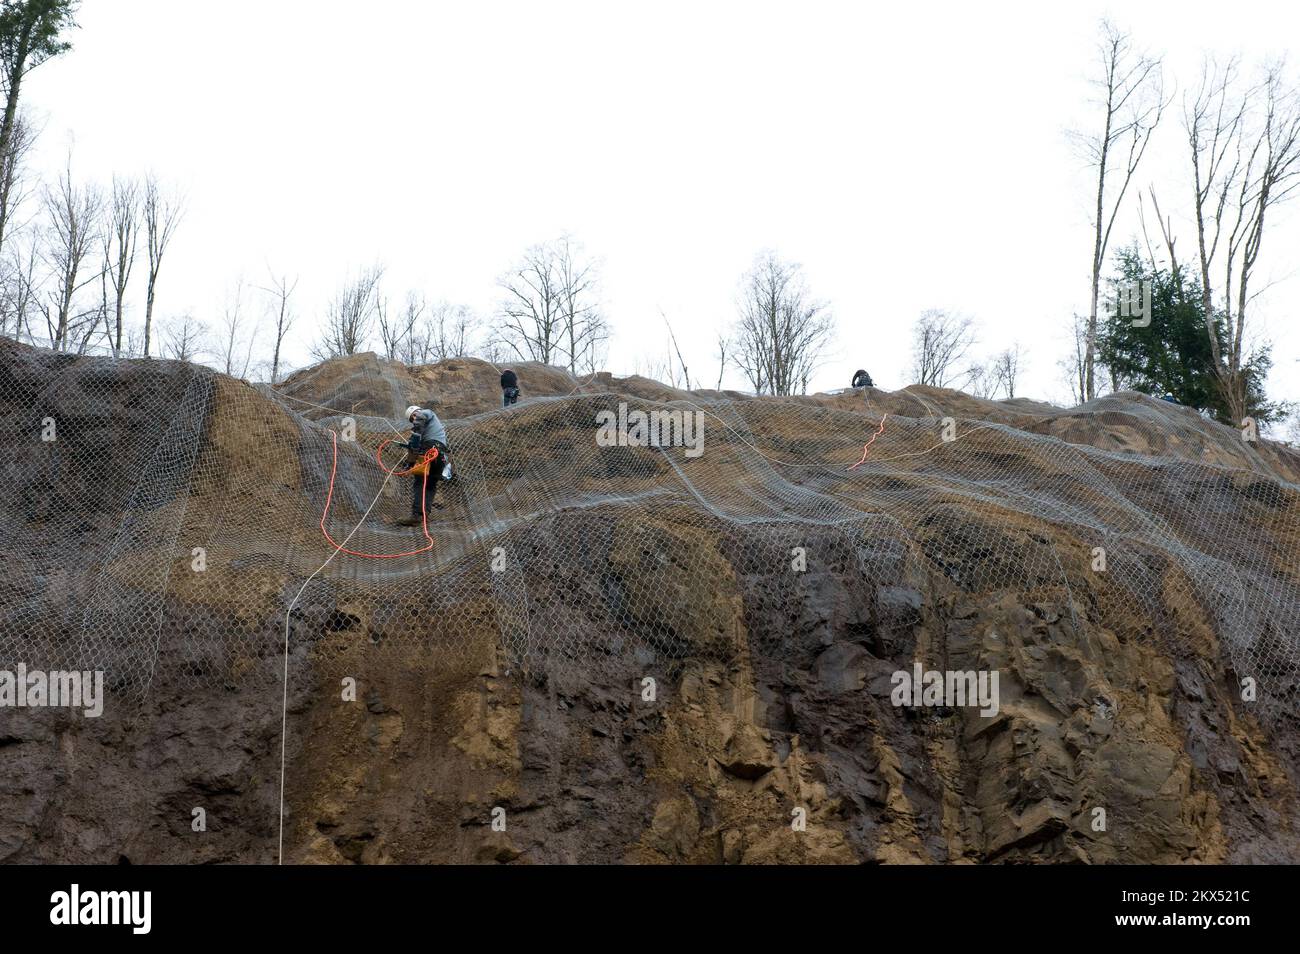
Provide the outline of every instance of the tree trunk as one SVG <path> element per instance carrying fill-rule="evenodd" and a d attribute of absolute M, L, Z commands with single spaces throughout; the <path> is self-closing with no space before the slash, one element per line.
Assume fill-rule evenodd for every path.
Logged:
<path fill-rule="evenodd" d="M 151 273 L 148 283 L 144 332 L 143 356 L 146 358 L 150 357 L 150 347 L 155 291 L 155 275 Z"/>
<path fill-rule="evenodd" d="M 1097 190 L 1094 247 L 1091 275 L 1090 311 L 1086 333 L 1083 375 L 1084 379 L 1084 401 L 1092 400 L 1096 396 L 1095 373 L 1100 275 L 1104 251 L 1102 247 L 1103 239 L 1104 198 L 1112 119 L 1111 93 L 1107 96 L 1107 116 L 1101 144 Z"/>
<path fill-rule="evenodd" d="M 19 39 L 9 77 L 9 89 L 2 123 L 0 123 L 0 157 L 8 157 L 17 117 L 21 81 L 24 71 L 25 60 L 29 52 L 31 31 L 34 26 L 29 22 Z M 9 211 L 7 207 L 0 211 L 0 249 L 2 251 Z"/>

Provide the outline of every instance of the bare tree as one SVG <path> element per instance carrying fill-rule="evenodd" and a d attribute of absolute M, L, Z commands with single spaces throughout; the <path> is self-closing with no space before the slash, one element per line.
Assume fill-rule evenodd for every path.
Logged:
<path fill-rule="evenodd" d="M 375 265 L 359 272 L 358 276 L 343 286 L 327 306 L 325 330 L 321 338 L 312 348 L 313 355 L 319 360 L 352 355 L 363 351 L 367 346 L 375 323 L 378 305 L 381 299 L 380 286 L 384 271 L 383 266 Z"/>
<path fill-rule="evenodd" d="M 232 377 L 246 378 L 251 364 L 257 330 L 256 323 L 252 324 L 244 307 L 244 283 L 241 277 L 228 295 L 223 309 L 220 341 L 224 372 Z"/>
<path fill-rule="evenodd" d="M 433 363 L 453 353 L 459 354 L 466 333 L 462 330 L 460 344 L 454 343 L 454 329 L 449 326 L 449 316 L 453 314 L 453 307 L 443 300 L 432 307 L 422 294 L 409 290 L 400 310 L 393 311 L 387 298 L 381 296 L 377 301 L 375 310 L 381 342 L 387 357 L 411 365 Z"/>
<path fill-rule="evenodd" d="M 812 298 L 798 264 L 783 261 L 775 252 L 768 250 L 759 254 L 751 268 L 742 278 L 739 308 L 740 316 L 732 336 L 733 362 L 745 375 L 757 394 L 789 395 L 806 390 L 810 374 L 818 364 L 835 326 L 826 304 Z"/>
<path fill-rule="evenodd" d="M 1096 397 L 1096 363 L 1101 276 L 1111 232 L 1129 186 L 1166 106 L 1161 60 L 1135 51 L 1131 36 L 1103 20 L 1098 53 L 1098 74 L 1093 81 L 1099 89 L 1103 115 L 1100 130 L 1092 134 L 1077 134 L 1073 137 L 1082 155 L 1096 171 L 1096 196 L 1093 220 L 1094 238 L 1091 265 L 1090 309 L 1085 332 L 1083 368 L 1086 399 Z M 1118 177 L 1118 189 L 1111 179 Z"/>
<path fill-rule="evenodd" d="M 1300 408 L 1292 413 L 1287 423 L 1284 440 L 1293 447 L 1300 447 Z"/>
<path fill-rule="evenodd" d="M 596 264 L 582 255 L 581 247 L 570 236 L 564 235 L 554 245 L 554 254 L 559 281 L 561 344 L 571 373 L 595 368 L 596 352 L 607 336 L 605 322 L 599 310 L 596 288 L 598 274 Z"/>
<path fill-rule="evenodd" d="M 719 364 L 719 369 L 717 381 L 716 390 L 721 391 L 724 372 L 727 364 L 728 356 L 728 351 L 731 345 L 730 340 L 725 333 L 719 332 L 717 336 L 717 341 Z"/>
<path fill-rule="evenodd" d="M 29 336 L 31 311 L 38 305 L 39 282 L 36 275 L 36 266 L 40 257 L 37 250 L 39 236 L 16 247 L 13 240 L 23 231 L 27 223 L 18 219 L 31 191 L 26 173 L 26 158 L 35 142 L 36 130 L 25 113 L 16 117 L 4 151 L 0 156 L 0 334 L 13 334 L 16 339 L 26 330 Z"/>
<path fill-rule="evenodd" d="M 973 319 L 954 315 L 940 309 L 930 309 L 922 313 L 913 331 L 913 376 L 919 385 L 935 387 L 951 387 L 963 373 L 956 370 L 975 342 L 975 328 Z"/>
<path fill-rule="evenodd" d="M 669 348 L 660 358 L 650 357 L 643 352 L 633 360 L 633 374 L 676 388 L 684 388 L 686 384 L 680 363 L 675 360 Z"/>
<path fill-rule="evenodd" d="M 85 275 L 84 266 L 91 251 L 99 243 L 103 199 L 93 186 L 79 186 L 73 181 L 70 155 L 55 185 L 44 190 L 43 203 L 46 224 L 44 250 L 44 261 L 52 277 L 52 288 L 43 306 L 50 345 L 56 350 L 83 350 L 85 341 L 82 332 L 97 325 L 98 309 L 81 309 L 78 305 L 79 294 L 84 287 L 100 278 L 100 272 Z"/>
<path fill-rule="evenodd" d="M 564 273 L 555 246 L 551 244 L 539 244 L 528 249 L 519 263 L 498 281 L 504 295 L 499 311 L 500 324 L 496 333 L 498 342 L 518 358 L 551 364 L 564 354 L 561 341 L 565 325 L 566 310 Z"/>
<path fill-rule="evenodd" d="M 173 319 L 163 331 L 163 352 L 165 356 L 175 360 L 186 361 L 194 361 L 205 352 L 208 330 L 205 324 L 196 320 L 192 315 L 187 313 L 177 319 Z"/>
<path fill-rule="evenodd" d="M 470 340 L 479 322 L 468 306 L 452 304 L 443 299 L 431 304 L 419 292 L 408 292 L 401 311 L 391 312 L 385 305 L 377 309 L 381 337 L 388 356 L 411 366 L 436 363 L 443 360 L 469 354 Z"/>
<path fill-rule="evenodd" d="M 978 363 L 973 363 L 969 368 L 966 374 L 966 391 L 976 397 L 984 399 L 991 399 L 996 396 L 997 388 L 997 382 L 991 368 Z"/>
<path fill-rule="evenodd" d="M 426 321 L 429 311 L 429 304 L 421 293 L 414 291 L 408 291 L 401 310 L 397 324 L 400 332 L 395 356 L 408 366 L 430 363 L 433 344 L 433 336 L 430 322 Z"/>
<path fill-rule="evenodd" d="M 1023 354 L 1020 345 L 1016 344 L 1011 348 L 1006 349 L 994 356 L 990 369 L 990 373 L 996 388 L 1002 391 L 1009 400 L 1016 397 L 1017 384 L 1021 373 Z"/>
<path fill-rule="evenodd" d="M 1086 385 L 1085 362 L 1087 331 L 1087 317 L 1075 313 L 1072 319 L 1070 345 L 1070 351 L 1066 356 L 1058 361 L 1058 365 L 1069 388 L 1070 398 L 1075 404 L 1086 403 Z"/>
<path fill-rule="evenodd" d="M 40 282 L 37 273 L 40 257 L 35 240 L 18 247 L 11 240 L 0 278 L 0 336 L 10 336 L 19 341 L 24 334 L 31 338 L 30 324 L 32 312 L 39 307 Z"/>
<path fill-rule="evenodd" d="M 23 114 L 16 117 L 11 133 L 0 156 L 0 254 L 13 229 L 13 221 L 17 211 L 29 194 L 26 172 L 26 159 L 35 143 L 36 132 L 27 115 Z"/>
<path fill-rule="evenodd" d="M 1251 290 L 1270 210 L 1294 196 L 1300 185 L 1300 91 L 1285 82 L 1280 63 L 1268 67 L 1258 85 L 1242 90 L 1237 61 L 1233 60 L 1221 67 L 1207 60 L 1196 96 L 1184 104 L 1184 122 L 1193 173 L 1195 224 L 1206 328 L 1220 388 L 1233 419 L 1242 421 L 1247 413 L 1248 389 L 1244 345 L 1248 335 L 1248 310 L 1255 296 Z M 1216 302 L 1215 271 L 1222 276 L 1222 287 Z"/>
<path fill-rule="evenodd" d="M 469 351 L 471 337 L 477 325 L 477 320 L 472 310 L 463 305 L 454 305 L 443 300 L 436 303 L 428 310 L 425 322 L 426 330 L 423 337 L 426 350 L 422 363 L 431 363 L 466 355 Z"/>
<path fill-rule="evenodd" d="M 495 336 L 488 336 L 480 345 L 478 350 L 483 359 L 494 365 L 498 366 L 508 361 L 510 357 L 499 337 Z"/>
<path fill-rule="evenodd" d="M 112 323 L 112 310 L 110 305 L 109 284 L 109 272 L 110 260 L 107 236 L 107 221 L 100 237 L 102 243 L 101 247 L 102 255 L 98 277 L 100 288 L 100 301 L 97 311 L 96 323 L 102 326 L 105 340 L 115 357 L 118 353 L 114 346 L 114 339 Z"/>
<path fill-rule="evenodd" d="M 134 264 L 139 230 L 139 187 L 136 181 L 114 175 L 112 179 L 104 240 L 105 276 L 113 291 L 113 321 L 110 333 L 110 344 L 115 355 L 121 352 L 123 344 L 123 321 L 125 297 L 130 275 Z"/>
<path fill-rule="evenodd" d="M 660 312 L 668 331 L 670 340 L 678 363 L 681 369 L 685 390 L 691 390 L 691 380 L 689 375 L 689 371 L 672 327 L 665 314 L 661 308 Z"/>
<path fill-rule="evenodd" d="M 375 303 L 374 311 L 384 355 L 391 360 L 398 359 L 405 344 L 409 330 L 402 325 L 401 316 L 392 312 L 387 296 L 378 293 Z"/>
<path fill-rule="evenodd" d="M 597 310 L 592 310 L 586 317 L 583 328 L 582 347 L 574 361 L 573 370 L 575 374 L 592 374 L 601 366 L 606 356 L 606 346 L 611 334 L 609 325 L 603 314 Z"/>
<path fill-rule="evenodd" d="M 292 312 L 291 301 L 299 280 L 296 276 L 291 283 L 286 275 L 277 275 L 271 272 L 268 286 L 261 286 L 260 289 L 271 297 L 271 309 L 274 326 L 275 338 L 270 378 L 272 384 L 277 383 L 279 379 L 283 341 L 296 317 Z"/>
<path fill-rule="evenodd" d="M 143 191 L 143 211 L 149 264 L 147 282 L 143 350 L 144 357 L 150 357 L 153 317 L 158 277 L 164 255 L 172 239 L 183 213 L 183 201 L 179 195 L 163 188 L 154 174 L 150 173 L 144 180 Z"/>

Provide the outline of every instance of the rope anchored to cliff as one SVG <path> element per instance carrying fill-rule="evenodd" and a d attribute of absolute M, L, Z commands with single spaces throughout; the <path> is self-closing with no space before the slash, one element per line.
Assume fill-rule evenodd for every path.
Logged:
<path fill-rule="evenodd" d="M 863 464 L 867 459 L 869 449 L 875 442 L 878 437 L 883 433 L 888 415 L 887 414 L 882 417 L 878 430 L 864 445 L 861 459 L 859 461 L 848 468 L 849 472 L 855 470 Z"/>

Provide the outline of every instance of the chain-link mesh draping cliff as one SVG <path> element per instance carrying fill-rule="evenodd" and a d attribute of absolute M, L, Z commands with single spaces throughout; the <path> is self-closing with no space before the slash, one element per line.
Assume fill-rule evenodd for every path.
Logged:
<path fill-rule="evenodd" d="M 858 392 L 814 401 L 710 397 L 660 402 L 590 387 L 447 420 L 457 478 L 438 492 L 447 507 L 429 515 L 430 551 L 398 559 L 367 559 L 334 552 L 319 524 L 334 474 L 327 532 L 350 549 L 377 554 L 406 551 L 423 540 L 420 530 L 393 525 L 410 504 L 408 479 L 387 477 L 374 458 L 379 441 L 405 431 L 400 411 L 409 401 L 439 407 L 439 393 L 414 393 L 389 365 L 373 360 L 337 394 L 252 386 L 186 363 L 70 357 L 0 342 L 0 434 L 5 480 L 0 509 L 0 667 L 104 669 L 119 692 L 142 699 L 160 678 L 196 686 L 278 678 L 287 617 L 294 663 L 317 664 L 348 646 L 455 652 L 493 643 L 524 666 L 580 665 L 630 654 L 641 660 L 780 649 L 836 626 L 870 627 L 852 606 L 920 577 L 989 604 L 1004 598 L 1063 607 L 1074 625 L 1175 649 L 1196 626 L 1208 627 L 1237 678 L 1252 676 L 1273 705 L 1293 706 L 1300 635 L 1300 492 L 1275 449 L 1258 449 L 1186 410 L 1137 397 L 1109 398 L 1069 412 L 1009 403 L 1001 421 L 948 412 L 920 393 Z M 616 436 L 629 411 L 671 413 L 669 427 L 696 423 L 701 446 L 639 446 Z M 819 598 L 827 572 L 838 581 L 839 596 Z"/>

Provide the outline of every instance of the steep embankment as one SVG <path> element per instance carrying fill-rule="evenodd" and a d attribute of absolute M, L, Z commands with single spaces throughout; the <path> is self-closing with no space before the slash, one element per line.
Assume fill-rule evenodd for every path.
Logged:
<path fill-rule="evenodd" d="M 176 364 L 64 358 L 6 344 L 0 352 L 0 442 L 10 463 L 0 517 L 7 578 L 0 593 L 0 664 L 106 666 L 115 688 L 101 720 L 39 710 L 0 710 L 0 857 L 12 861 L 273 861 L 278 831 L 281 648 L 290 637 L 286 861 L 1096 861 L 1297 860 L 1295 675 L 1300 501 L 1297 457 L 1135 394 L 1066 410 L 918 388 L 769 401 L 518 364 L 526 402 L 500 411 L 495 367 L 470 358 L 412 370 L 366 355 L 299 372 L 276 393 Z M 327 529 L 363 553 L 403 552 L 424 538 L 386 523 L 405 506 L 405 483 L 385 478 L 370 456 L 406 403 L 433 404 L 448 419 L 459 475 L 429 527 L 431 549 L 408 558 L 366 559 L 333 553 L 317 525 L 332 487 Z M 913 666 L 999 673 L 1000 711 L 892 705 L 891 675 Z M 599 445 L 596 422 L 619 407 L 698 412 L 702 449 Z M 1261 703 L 1242 702 L 1239 681 L 1258 681 Z M 60 440 L 40 442 L 39 423 L 55 418 Z M 332 439 L 354 423 L 356 442 Z"/>

